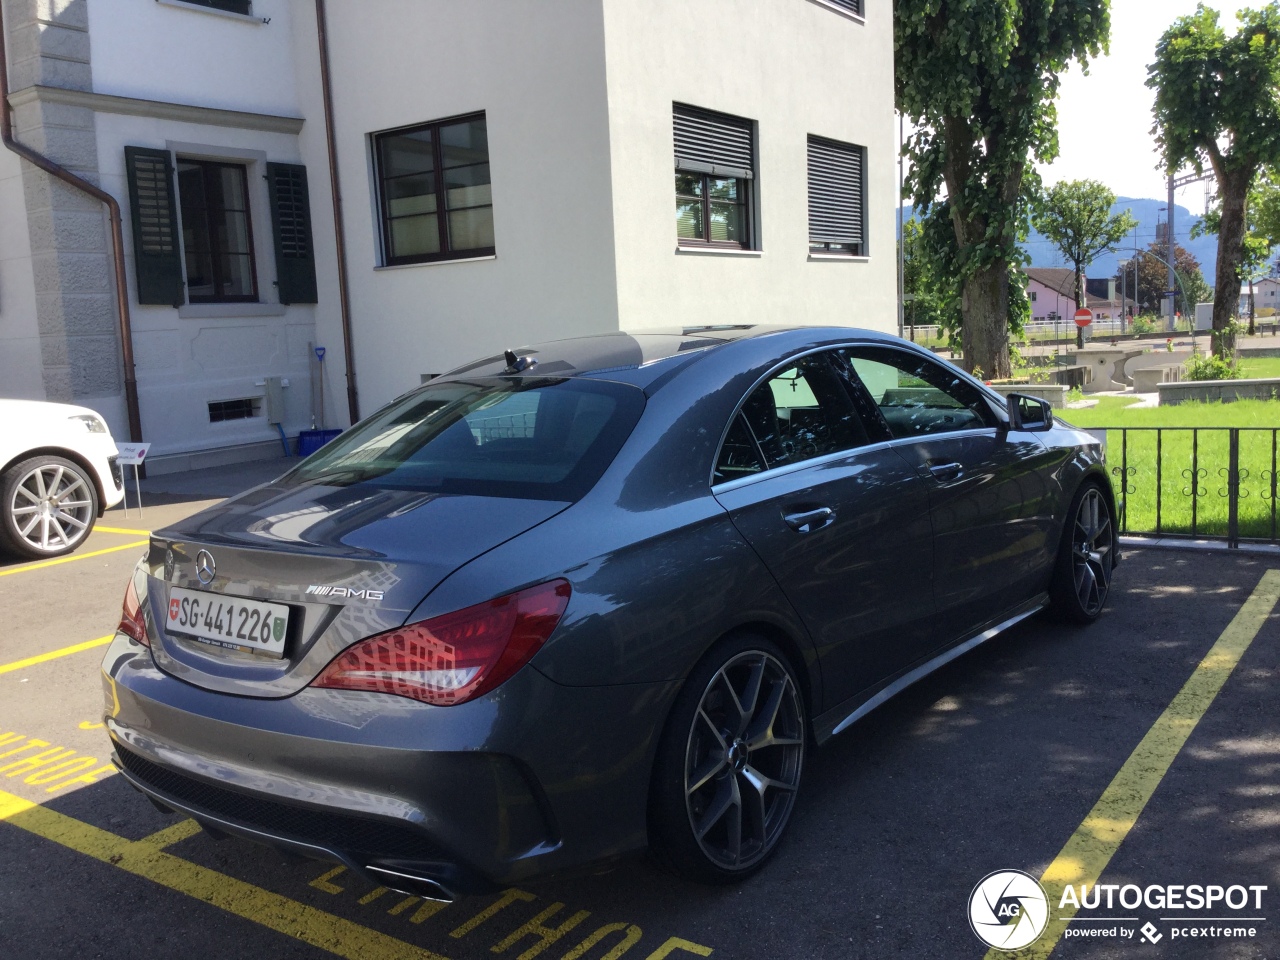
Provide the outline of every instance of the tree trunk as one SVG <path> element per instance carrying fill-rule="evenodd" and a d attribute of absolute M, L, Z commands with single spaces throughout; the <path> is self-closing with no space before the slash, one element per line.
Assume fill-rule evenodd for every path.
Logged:
<path fill-rule="evenodd" d="M 1230 331 L 1232 321 L 1238 312 L 1241 282 L 1240 269 L 1244 254 L 1245 219 L 1248 189 L 1252 178 L 1252 170 L 1234 170 L 1223 172 L 1218 178 L 1222 207 L 1216 268 L 1216 284 L 1213 314 L 1213 337 L 1215 353 L 1223 359 L 1229 359 L 1234 355 L 1235 343 Z"/>
<path fill-rule="evenodd" d="M 1256 334 L 1255 325 L 1255 319 L 1256 307 L 1253 275 L 1251 272 L 1249 280 L 1249 314 L 1248 333 L 1251 337 Z"/>
<path fill-rule="evenodd" d="M 1009 272 L 1007 263 L 997 262 L 980 270 L 964 282 L 962 293 L 962 310 L 963 314 L 962 343 L 965 369 L 984 379 L 1002 379 L 1011 376 L 1009 348 Z"/>

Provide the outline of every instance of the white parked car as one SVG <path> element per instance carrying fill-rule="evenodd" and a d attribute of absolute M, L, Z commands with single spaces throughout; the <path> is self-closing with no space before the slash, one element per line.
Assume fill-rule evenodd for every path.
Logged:
<path fill-rule="evenodd" d="M 0 399 L 0 549 L 28 558 L 39 559 L 69 553 L 81 545 L 104 510 L 120 502 L 125 493 L 113 469 L 118 450 L 104 419 L 90 408 L 58 403 Z"/>

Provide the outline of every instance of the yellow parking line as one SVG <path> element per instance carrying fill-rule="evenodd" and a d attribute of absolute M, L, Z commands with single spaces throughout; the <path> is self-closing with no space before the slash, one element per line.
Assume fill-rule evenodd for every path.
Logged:
<path fill-rule="evenodd" d="M 200 833 L 202 829 L 196 821 L 191 819 L 186 819 L 147 836 L 138 841 L 159 850 L 169 847 Z"/>
<path fill-rule="evenodd" d="M 96 525 L 93 530 L 96 532 L 101 532 L 117 534 L 126 534 L 144 536 L 150 536 L 151 531 L 145 530 Z"/>
<path fill-rule="evenodd" d="M 135 548 L 147 545 L 149 541 L 141 540 L 109 548 L 66 556 L 51 560 L 28 564 L 3 570 L 0 570 L 0 577 L 16 574 L 102 555 Z"/>
<path fill-rule="evenodd" d="M 1013 953 L 994 949 L 988 952 L 985 960 L 1004 960 L 1014 957 L 1024 960 L 1042 960 L 1051 954 L 1077 909 L 1069 905 L 1060 910 L 1057 906 L 1067 885 L 1096 884 L 1109 862 L 1134 825 L 1168 769 L 1280 600 L 1280 570 L 1268 570 L 1252 593 L 1185 684 L 1138 745 L 1087 816 L 1040 878 L 1050 901 L 1050 921 L 1042 937 L 1027 948 Z"/>
<path fill-rule="evenodd" d="M 131 841 L 0 790 L 0 821 L 208 904 L 272 930 L 350 960 L 445 960 L 438 954 L 164 852 L 152 838 Z M 151 837 L 170 835 L 168 830 Z"/>
<path fill-rule="evenodd" d="M 0 675 L 18 670 L 62 657 L 109 644 L 114 639 L 114 634 L 108 636 L 62 648 L 0 666 Z"/>

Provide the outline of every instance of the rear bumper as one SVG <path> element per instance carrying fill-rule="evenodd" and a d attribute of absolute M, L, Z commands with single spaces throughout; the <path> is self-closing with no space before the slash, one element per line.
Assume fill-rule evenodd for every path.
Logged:
<path fill-rule="evenodd" d="M 146 649 L 118 635 L 104 661 L 108 729 L 116 749 L 115 761 L 127 781 L 165 806 L 188 814 L 210 828 L 349 866 L 383 885 L 398 888 L 394 875 L 424 878 L 441 886 L 446 898 L 613 858 L 645 846 L 649 772 L 660 729 L 678 684 L 647 684 L 597 688 L 560 687 L 529 667 L 485 698 L 445 709 L 385 695 L 308 688 L 289 698 L 261 701 L 199 689 L 158 671 Z"/>
<path fill-rule="evenodd" d="M 206 831 L 228 834 L 316 859 L 341 863 L 380 884 L 422 895 L 429 890 L 433 899 L 454 900 L 460 895 L 486 892 L 496 885 L 466 869 L 412 826 L 386 820 L 351 816 L 316 807 L 295 806 L 236 791 L 162 767 L 116 742 L 112 761 L 126 781 L 164 807 L 196 819 Z M 384 882 L 387 875 L 417 879 L 416 887 Z"/>

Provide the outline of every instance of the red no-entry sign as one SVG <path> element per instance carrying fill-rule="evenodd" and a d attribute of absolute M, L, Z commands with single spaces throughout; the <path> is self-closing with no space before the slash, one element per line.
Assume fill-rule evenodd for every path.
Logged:
<path fill-rule="evenodd" d="M 1076 325 L 1082 328 L 1089 326 L 1093 321 L 1093 317 L 1091 311 L 1085 308 L 1081 308 L 1075 313 L 1074 318 Z"/>

